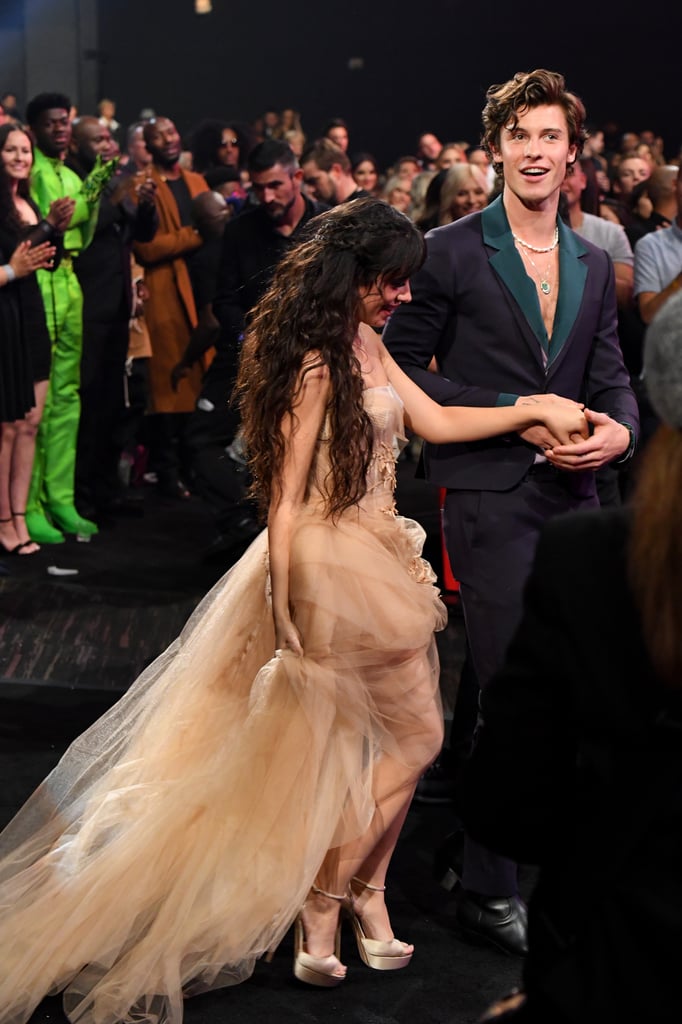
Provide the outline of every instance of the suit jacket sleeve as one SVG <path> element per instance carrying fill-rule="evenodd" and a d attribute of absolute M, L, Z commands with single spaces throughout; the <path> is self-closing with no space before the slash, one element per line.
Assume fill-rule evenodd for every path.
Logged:
<path fill-rule="evenodd" d="M 213 311 L 220 324 L 223 337 L 230 345 L 237 345 L 244 329 L 247 310 L 244 307 L 243 293 L 244 289 L 241 277 L 239 260 L 240 240 L 237 222 L 226 226 L 223 236 L 221 253 L 216 282 L 216 292 L 213 304 Z"/>
<path fill-rule="evenodd" d="M 458 405 L 488 407 L 500 404 L 502 395 L 496 390 L 468 385 L 427 370 L 434 354 L 438 363 L 439 350 L 451 342 L 456 326 L 456 268 L 447 247 L 449 240 L 427 235 L 427 258 L 421 270 L 411 279 L 412 301 L 401 306 L 393 315 L 384 331 L 383 339 L 390 353 L 403 370 L 434 400 L 443 405 Z"/>
<path fill-rule="evenodd" d="M 585 380 L 585 404 L 596 411 L 606 413 L 618 422 L 631 424 L 637 436 L 639 429 L 639 415 L 637 402 L 631 384 L 629 374 L 625 366 L 618 336 L 618 318 L 613 263 L 608 259 L 609 273 L 602 299 L 600 321 L 588 363 Z"/>

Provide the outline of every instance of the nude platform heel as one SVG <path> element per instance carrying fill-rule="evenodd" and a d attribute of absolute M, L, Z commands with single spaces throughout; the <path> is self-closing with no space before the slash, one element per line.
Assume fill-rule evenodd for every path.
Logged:
<path fill-rule="evenodd" d="M 406 944 L 395 938 L 389 941 L 375 940 L 367 937 L 364 931 L 362 923 L 354 907 L 352 891 L 346 902 L 346 909 L 352 925 L 360 956 L 362 960 L 368 967 L 378 970 L 394 970 L 406 967 L 410 963 L 413 953 L 404 951 Z M 377 892 L 385 892 L 386 886 L 375 886 L 355 877 L 351 880 L 366 889 Z"/>
<path fill-rule="evenodd" d="M 319 987 L 334 987 L 345 980 L 345 974 L 334 973 L 340 966 L 341 926 L 339 922 L 336 930 L 334 954 L 323 957 L 315 957 L 307 952 L 305 932 L 302 919 L 300 915 L 295 920 L 294 945 L 294 976 L 302 982 Z M 346 902 L 346 897 L 330 893 L 313 886 L 312 891 L 317 894 L 342 902 Z"/>

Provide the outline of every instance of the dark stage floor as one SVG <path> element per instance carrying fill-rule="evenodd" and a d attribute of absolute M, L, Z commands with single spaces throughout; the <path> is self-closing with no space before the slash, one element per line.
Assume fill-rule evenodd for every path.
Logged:
<path fill-rule="evenodd" d="M 71 540 L 32 557 L 4 559 L 12 574 L 0 579 L 0 821 L 3 825 L 55 763 L 72 738 L 103 712 L 178 632 L 201 597 L 229 566 L 229 562 L 204 557 L 213 532 L 211 515 L 201 501 L 163 502 L 151 488 L 141 491 L 143 515 L 113 518 L 88 545 Z M 491 949 L 465 943 L 454 925 L 455 897 L 440 887 L 433 878 L 433 851 L 452 828 L 451 808 L 413 803 L 389 876 L 391 909 L 396 933 L 417 946 L 410 968 L 394 972 L 372 972 L 361 963 L 348 932 L 342 954 L 350 969 L 347 981 L 335 990 L 317 990 L 298 984 L 291 975 L 291 934 L 269 964 L 259 964 L 253 978 L 242 986 L 187 1001 L 186 1024 L 235 1024 L 338 1021 L 347 1024 L 456 1024 L 475 1021 L 490 1002 L 518 983 L 521 963 Z M 406 462 L 399 466 L 398 505 L 402 513 L 421 521 L 427 532 L 426 554 L 440 573 L 436 492 L 413 478 L 414 466 Z M 439 637 L 446 705 L 451 702 L 463 656 L 463 634 L 459 610 L 453 607 L 448 628 Z M 59 999 L 47 999 L 34 1014 L 31 1024 L 62 1024 Z M 79 570 L 75 575 L 48 575 L 48 568 Z"/>

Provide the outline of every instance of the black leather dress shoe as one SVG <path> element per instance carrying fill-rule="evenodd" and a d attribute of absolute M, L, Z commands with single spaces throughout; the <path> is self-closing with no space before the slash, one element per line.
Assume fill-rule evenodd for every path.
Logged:
<path fill-rule="evenodd" d="M 526 956 L 528 951 L 527 936 L 527 908 L 519 897 L 506 897 L 498 898 L 485 896 L 462 889 L 456 912 L 456 921 L 466 935 L 493 945 L 509 955 L 518 956 Z"/>

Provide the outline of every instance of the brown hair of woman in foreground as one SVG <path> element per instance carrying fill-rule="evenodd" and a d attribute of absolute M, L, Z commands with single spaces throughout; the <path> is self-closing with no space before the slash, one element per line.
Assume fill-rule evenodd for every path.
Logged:
<path fill-rule="evenodd" d="M 424 257 L 423 238 L 407 217 L 375 199 L 358 199 L 312 219 L 303 240 L 287 254 L 277 268 L 271 285 L 255 309 L 242 354 L 237 390 L 253 481 L 251 490 L 264 513 L 277 488 L 285 453 L 285 442 L 281 425 L 286 415 L 293 415 L 297 397 L 297 382 L 305 355 L 314 350 L 329 369 L 331 386 L 328 412 L 331 479 L 327 481 L 329 514 L 334 518 L 362 498 L 372 447 L 372 426 L 363 406 L 363 384 L 359 364 L 352 347 L 360 323 L 358 293 L 381 279 L 406 281 L 420 266 Z"/>
<path fill-rule="evenodd" d="M 682 689 L 682 501 L 682 341 L 682 292 L 678 292 L 661 308 L 648 329 L 645 341 L 644 374 L 652 404 L 663 422 L 642 453 L 633 500 L 633 518 L 629 554 L 630 579 L 635 599 L 642 618 L 643 628 L 651 659 L 662 681 L 671 688 Z"/>

